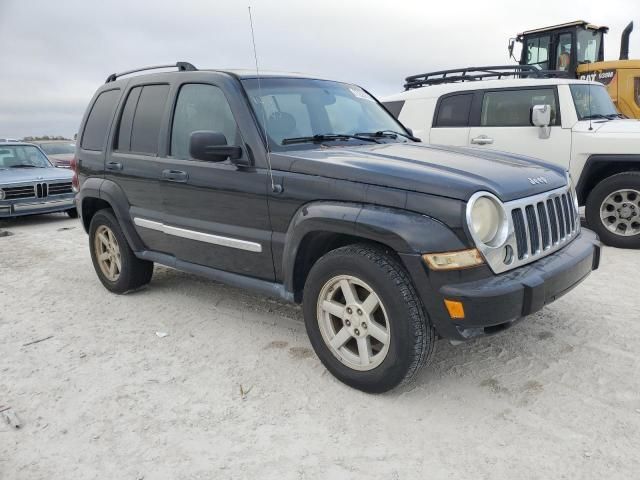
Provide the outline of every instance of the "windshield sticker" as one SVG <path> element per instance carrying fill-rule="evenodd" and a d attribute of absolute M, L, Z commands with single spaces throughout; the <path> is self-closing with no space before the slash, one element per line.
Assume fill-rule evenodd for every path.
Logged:
<path fill-rule="evenodd" d="M 358 87 L 352 86 L 350 86 L 349 89 L 354 96 L 358 98 L 367 100 L 373 102 L 373 100 L 365 91 Z"/>

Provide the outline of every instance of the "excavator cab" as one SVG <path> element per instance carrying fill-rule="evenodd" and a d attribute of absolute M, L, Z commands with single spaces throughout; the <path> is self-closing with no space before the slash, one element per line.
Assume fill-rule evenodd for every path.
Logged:
<path fill-rule="evenodd" d="M 608 27 L 594 25 L 584 21 L 577 21 L 528 31 L 519 34 L 509 42 L 509 52 L 512 57 L 515 41 L 522 43 L 522 49 L 519 64 L 539 66 L 542 70 L 556 70 L 568 72 L 571 76 L 575 76 L 579 65 L 599 62 L 604 60 L 604 46 L 603 37 L 608 31 Z"/>

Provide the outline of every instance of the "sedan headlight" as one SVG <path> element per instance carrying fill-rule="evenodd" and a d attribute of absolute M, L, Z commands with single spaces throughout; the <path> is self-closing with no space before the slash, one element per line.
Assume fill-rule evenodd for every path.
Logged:
<path fill-rule="evenodd" d="M 506 241 L 508 233 L 508 223 L 506 213 L 499 199 L 493 195 L 487 192 L 478 192 L 472 196 L 467 205 L 467 218 L 468 226 L 475 241 L 493 247 L 497 247 L 501 245 Z"/>
<path fill-rule="evenodd" d="M 4 190 L 0 188 L 0 200 L 4 200 L 6 195 L 5 194 Z"/>

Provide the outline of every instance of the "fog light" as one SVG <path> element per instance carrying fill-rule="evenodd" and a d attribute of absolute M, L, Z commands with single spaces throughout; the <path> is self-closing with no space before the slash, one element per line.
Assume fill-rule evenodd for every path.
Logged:
<path fill-rule="evenodd" d="M 477 249 L 465 250 L 452 252 L 434 253 L 424 254 L 423 257 L 424 260 L 432 270 L 451 270 L 469 268 L 484 264 L 484 260 L 483 258 Z"/>
<path fill-rule="evenodd" d="M 462 302 L 445 299 L 444 302 L 449 314 L 452 319 L 464 319 L 465 315 L 464 308 Z"/>

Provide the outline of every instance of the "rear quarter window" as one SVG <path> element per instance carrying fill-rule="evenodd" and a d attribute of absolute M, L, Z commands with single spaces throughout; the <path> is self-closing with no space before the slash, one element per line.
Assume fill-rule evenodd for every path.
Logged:
<path fill-rule="evenodd" d="M 397 119 L 398 119 L 403 107 L 405 102 L 404 100 L 399 100 L 401 101 L 396 101 L 382 102 L 382 103 L 389 112 Z"/>
<path fill-rule="evenodd" d="M 82 149 L 99 151 L 104 150 L 108 131 L 110 125 L 120 96 L 120 89 L 115 89 L 102 92 L 97 98 L 92 107 L 84 128 L 81 145 Z"/>
<path fill-rule="evenodd" d="M 464 127 L 469 125 L 469 118 L 473 97 L 473 93 L 468 94 L 459 94 L 447 96 L 442 98 L 438 107 L 436 116 L 433 127 Z"/>
<path fill-rule="evenodd" d="M 130 150 L 133 152 L 154 155 L 158 153 L 158 147 L 159 135 L 166 102 L 168 97 L 169 89 L 169 85 L 147 85 L 142 88 L 133 119 L 131 131 L 130 144 Z"/>

